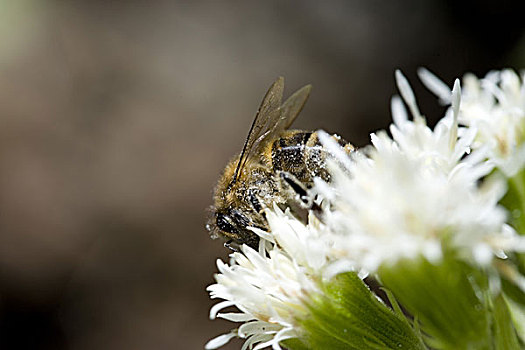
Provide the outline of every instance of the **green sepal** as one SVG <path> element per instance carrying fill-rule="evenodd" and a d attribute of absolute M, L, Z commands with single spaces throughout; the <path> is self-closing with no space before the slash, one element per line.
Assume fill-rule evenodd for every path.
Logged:
<path fill-rule="evenodd" d="M 494 298 L 492 314 L 493 318 L 493 324 L 494 350 L 511 350 L 520 349 L 520 347 L 515 328 L 514 327 L 508 307 L 503 295 L 501 294 Z"/>
<path fill-rule="evenodd" d="M 512 319 L 517 334 L 521 341 L 525 343 L 525 292 L 521 289 L 514 283 L 506 278 L 502 278 L 502 289 L 504 293 L 504 298 L 508 307 L 511 319 Z"/>
<path fill-rule="evenodd" d="M 321 285 L 321 293 L 312 297 L 308 305 L 310 316 L 297 321 L 304 334 L 300 338 L 300 343 L 284 342 L 285 346 L 293 350 L 314 349 L 353 350 L 406 349 L 422 350 L 426 348 L 422 341 L 403 315 L 394 312 L 378 299 L 355 273 L 344 273 L 335 277 L 329 282 Z"/>
<path fill-rule="evenodd" d="M 525 305 L 517 303 L 506 295 L 505 296 L 505 300 L 508 306 L 509 312 L 515 328 L 516 332 L 522 343 L 525 343 Z"/>
<path fill-rule="evenodd" d="M 519 305 L 525 309 L 525 292 L 517 285 L 513 281 L 509 280 L 505 274 L 501 274 L 501 281 L 502 289 L 506 295 L 507 299 L 511 299 L 515 303 Z M 523 274 L 522 270 L 517 272 Z"/>
<path fill-rule="evenodd" d="M 381 267 L 378 274 L 384 286 L 392 291 L 395 296 L 406 309 L 420 321 L 421 331 L 430 337 L 426 341 L 429 346 L 440 349 L 492 349 L 492 337 L 490 327 L 490 320 L 491 314 L 487 300 L 488 282 L 485 276 L 479 271 L 448 254 L 444 256 L 440 264 L 433 264 L 424 258 L 400 260 L 395 266 L 385 266 Z"/>
<path fill-rule="evenodd" d="M 295 338 L 291 338 L 280 342 L 280 345 L 285 348 L 291 350 L 310 350 L 311 348 L 307 347 L 309 346 L 300 340 L 301 339 Z"/>

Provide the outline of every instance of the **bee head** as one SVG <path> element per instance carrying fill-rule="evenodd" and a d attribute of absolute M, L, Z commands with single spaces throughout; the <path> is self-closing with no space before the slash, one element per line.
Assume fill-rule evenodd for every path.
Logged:
<path fill-rule="evenodd" d="M 232 234 L 238 234 L 239 230 L 237 229 L 237 225 L 236 223 L 228 213 L 217 213 L 216 218 L 216 224 L 219 229 L 224 232 Z"/>
<path fill-rule="evenodd" d="M 246 244 L 254 248 L 257 248 L 259 240 L 258 236 L 246 227 L 253 226 L 249 217 L 236 208 L 230 208 L 223 212 L 217 212 L 215 216 L 215 226 L 220 231 L 218 235 L 229 239 L 230 240 L 239 245 Z"/>

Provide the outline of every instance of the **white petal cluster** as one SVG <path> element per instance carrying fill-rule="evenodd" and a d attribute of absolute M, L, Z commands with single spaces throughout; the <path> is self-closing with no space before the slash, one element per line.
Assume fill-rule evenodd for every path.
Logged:
<path fill-rule="evenodd" d="M 306 311 L 304 303 L 312 293 L 318 292 L 317 279 L 327 261 L 326 254 L 316 243 L 320 231 L 316 229 L 320 224 L 312 215 L 307 226 L 288 213 L 283 213 L 277 206 L 273 209 L 267 211 L 267 218 L 274 236 L 254 228 L 255 232 L 263 236 L 259 251 L 243 245 L 242 251 L 231 254 L 231 260 L 229 266 L 218 259 L 217 264 L 220 273 L 215 276 L 217 283 L 208 287 L 211 298 L 224 299 L 210 310 L 210 318 L 220 317 L 231 321 L 245 323 L 228 334 L 222 335 L 208 342 L 205 349 L 217 349 L 234 337 L 247 338 L 242 349 L 261 349 L 270 346 L 274 349 L 280 349 L 279 341 L 299 336 L 294 326 L 296 317 L 303 316 Z M 235 306 L 239 312 L 219 313 L 222 309 Z"/>
<path fill-rule="evenodd" d="M 502 181 L 484 181 L 480 188 L 479 180 L 491 171 L 493 165 L 485 160 L 486 149 L 476 149 L 467 156 L 474 136 L 473 128 L 458 128 L 457 123 L 460 100 L 459 81 L 455 85 L 454 91 L 449 97 L 452 101 L 452 108 L 433 130 L 427 126 L 416 105 L 414 96 L 405 78 L 397 71 L 396 76 L 401 93 L 413 117 L 411 122 L 400 99 L 394 98 L 392 105 L 394 123 L 390 128 L 392 138 L 383 131 L 372 135 L 372 146 L 354 155 L 351 161 L 340 159 L 338 166 L 332 165 L 332 181 L 329 185 L 318 183 L 317 191 L 330 202 L 331 209 L 327 211 L 324 221 L 328 227 L 325 235 L 333 243 L 334 261 L 348 261 L 344 265 L 373 272 L 384 263 L 392 264 L 403 258 L 411 259 L 421 255 L 432 261 L 440 261 L 444 242 L 450 243 L 467 259 L 479 264 L 488 264 L 494 256 L 503 254 L 502 250 L 518 239 L 514 232 L 505 224 L 506 214 L 497 203 L 506 190 Z M 326 134 L 320 138 L 327 147 L 336 147 Z"/>
<path fill-rule="evenodd" d="M 488 148 L 488 157 L 508 176 L 512 176 L 525 165 L 525 146 L 523 142 L 525 138 L 525 93 L 524 76 L 518 76 L 515 71 L 509 69 L 489 72 L 484 78 L 480 79 L 471 74 L 465 75 L 462 82 L 463 88 L 461 107 L 459 117 L 460 123 L 476 131 L 475 139 L 471 146 L 474 150 L 483 147 Z M 444 94 L 447 86 L 428 71 L 421 69 L 419 74 L 424 83 L 446 103 L 450 101 Z"/>
<path fill-rule="evenodd" d="M 470 152 L 470 146 L 475 134 L 472 130 L 463 128 L 459 129 L 457 123 L 460 91 L 459 82 L 455 83 L 454 107 L 444 118 L 439 121 L 433 130 L 427 126 L 425 119 L 420 113 L 413 93 L 405 77 L 397 70 L 396 77 L 400 91 L 413 116 L 413 121 L 409 120 L 408 114 L 400 97 L 394 96 L 391 105 L 393 119 L 394 123 L 389 128 L 392 135 L 392 140 L 383 132 L 371 135 L 373 145 L 378 152 L 391 148 L 398 149 L 404 156 L 413 161 L 424 164 L 429 170 L 447 174 L 457 167 L 462 157 Z"/>

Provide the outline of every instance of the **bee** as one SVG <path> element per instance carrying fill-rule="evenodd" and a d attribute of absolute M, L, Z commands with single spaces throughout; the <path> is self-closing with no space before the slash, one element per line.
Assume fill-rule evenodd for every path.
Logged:
<path fill-rule="evenodd" d="M 275 203 L 280 206 L 291 208 L 295 213 L 311 209 L 316 205 L 308 194 L 308 189 L 312 187 L 315 176 L 327 181 L 331 178 L 325 167 L 328 152 L 321 144 L 316 132 L 288 129 L 305 105 L 311 90 L 311 85 L 307 85 L 295 92 L 282 104 L 284 80 L 281 76 L 271 86 L 263 98 L 250 129 L 241 153 L 228 163 L 215 189 L 214 202 L 207 227 L 212 238 L 221 237 L 227 241 L 225 245 L 235 250 L 239 245 L 246 244 L 254 248 L 258 247 L 259 237 L 249 228 L 254 227 L 269 231 L 264 209 L 270 207 Z M 331 136 L 349 153 L 355 150 L 353 146 L 336 135 Z"/>

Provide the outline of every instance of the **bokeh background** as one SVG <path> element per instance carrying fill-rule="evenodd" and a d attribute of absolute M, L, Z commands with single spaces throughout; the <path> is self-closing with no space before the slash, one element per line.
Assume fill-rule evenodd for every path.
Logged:
<path fill-rule="evenodd" d="M 308 82 L 315 87 L 296 128 L 335 131 L 358 146 L 367 144 L 369 133 L 389 125 L 389 99 L 395 92 L 394 69 L 401 68 L 414 85 L 423 112 L 433 124 L 444 110 L 416 79 L 416 67 L 426 66 L 450 84 L 467 70 L 482 75 L 493 68 L 524 66 L 525 33 L 521 1 L 439 1 L 435 0 L 365 1 L 72 1 L 0 0 L 0 349 L 201 349 L 207 340 L 233 327 L 228 321 L 208 321 L 209 299 L 204 287 L 212 283 L 216 257 L 226 258 L 228 252 L 219 242 L 210 240 L 204 226 L 214 184 L 227 160 L 241 148 L 258 103 L 273 80 L 281 74 L 287 78 L 287 95 Z M 224 348 L 239 349 L 239 341 Z"/>

